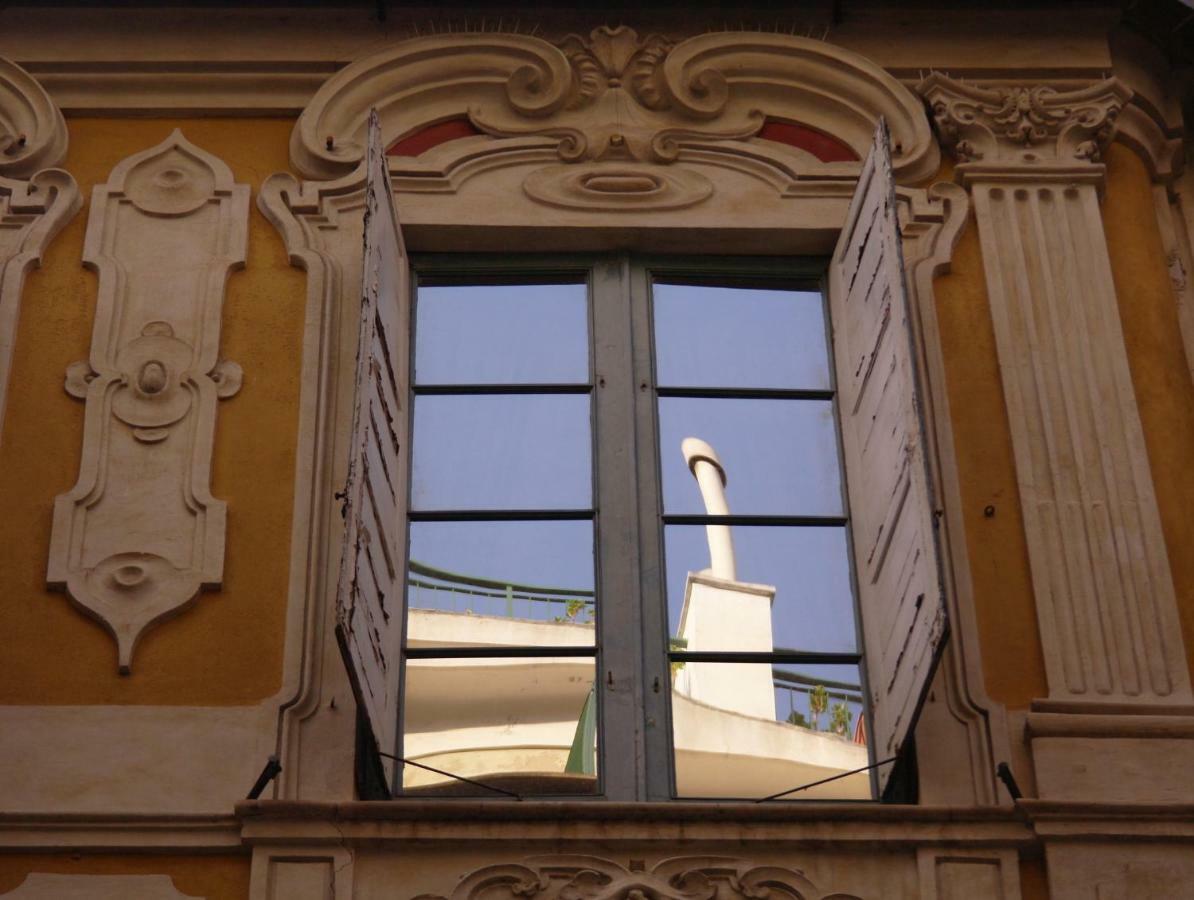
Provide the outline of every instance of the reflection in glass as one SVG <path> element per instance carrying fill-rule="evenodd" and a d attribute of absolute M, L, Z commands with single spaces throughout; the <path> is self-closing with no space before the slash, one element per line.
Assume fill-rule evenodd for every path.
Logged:
<path fill-rule="evenodd" d="M 736 565 L 736 580 L 718 578 L 709 573 L 710 551 L 705 526 L 669 525 L 664 528 L 670 634 L 690 651 L 745 651 L 768 652 L 779 649 L 813 652 L 854 652 L 857 647 L 846 528 L 840 527 L 730 526 Z"/>
<path fill-rule="evenodd" d="M 484 522 L 413 522 L 410 527 L 407 645 L 413 647 L 442 646 L 586 646 L 594 644 L 595 593 L 592 521 L 488 521 Z"/>
<path fill-rule="evenodd" d="M 681 797 L 760 798 L 869 765 L 860 677 L 857 666 L 822 666 L 785 664 L 672 661 L 672 720 L 677 792 Z M 872 799 L 870 773 L 861 772 L 791 795 L 795 799 Z"/>
<path fill-rule="evenodd" d="M 664 504 L 665 513 L 704 513 L 703 501 L 679 448 L 684 438 L 696 434 L 716 448 L 727 474 L 727 495 L 734 514 L 841 515 L 843 510 L 837 441 L 832 401 L 809 400 L 676 398 L 659 398 L 659 421 Z"/>
<path fill-rule="evenodd" d="M 592 658 L 491 658 L 479 659 L 413 659 L 407 661 L 403 726 L 403 756 L 416 762 L 522 794 L 588 794 L 597 791 L 597 734 L 594 689 L 595 666 Z M 494 792 L 409 765 L 402 767 L 405 793 L 438 796 L 499 796 Z"/>
<path fill-rule="evenodd" d="M 653 298 L 658 385 L 669 387 L 687 386 L 748 388 L 829 389 L 830 385 L 823 300 L 820 292 L 812 291 L 654 283 Z"/>
<path fill-rule="evenodd" d="M 414 440 L 411 509 L 585 509 L 592 506 L 590 400 L 587 395 L 434 395 L 416 397 L 414 411 Z"/>
<path fill-rule="evenodd" d="M 540 284 L 420 286 L 417 292 L 415 366 L 416 384 L 588 383 L 589 379 L 588 346 L 587 289 L 585 284 Z"/>

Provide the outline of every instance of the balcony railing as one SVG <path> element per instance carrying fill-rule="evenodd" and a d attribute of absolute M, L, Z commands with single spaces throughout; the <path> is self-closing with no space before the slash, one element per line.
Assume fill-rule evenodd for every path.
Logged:
<path fill-rule="evenodd" d="M 408 602 L 412 608 L 563 623 L 592 624 L 594 617 L 595 595 L 593 590 L 540 586 L 483 578 L 445 570 L 411 560 L 408 569 Z"/>

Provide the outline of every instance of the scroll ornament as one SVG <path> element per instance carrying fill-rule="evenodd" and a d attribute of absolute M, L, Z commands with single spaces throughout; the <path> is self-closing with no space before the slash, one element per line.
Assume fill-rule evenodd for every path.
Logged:
<path fill-rule="evenodd" d="M 649 871 L 625 868 L 614 861 L 598 857 L 560 855 L 531 857 L 519 863 L 495 864 L 478 869 L 464 877 L 450 895 L 421 894 L 411 900 L 864 900 L 856 895 L 819 889 L 802 871 L 778 866 L 761 866 L 730 857 L 679 857 L 662 860 Z"/>

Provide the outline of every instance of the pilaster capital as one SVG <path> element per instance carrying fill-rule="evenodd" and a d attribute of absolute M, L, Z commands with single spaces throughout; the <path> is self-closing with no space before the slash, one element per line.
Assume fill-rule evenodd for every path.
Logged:
<path fill-rule="evenodd" d="M 1131 97 L 1133 91 L 1115 77 L 1073 90 L 1061 90 L 1045 85 L 994 85 L 986 87 L 957 80 L 934 71 L 916 87 L 930 108 L 942 145 L 951 151 L 962 167 L 959 175 L 1002 174 L 1018 179 L 1036 172 L 1051 178 L 1062 175 L 1071 181 L 1082 174 L 1095 175 L 1102 153 L 1115 135 L 1117 115 Z"/>

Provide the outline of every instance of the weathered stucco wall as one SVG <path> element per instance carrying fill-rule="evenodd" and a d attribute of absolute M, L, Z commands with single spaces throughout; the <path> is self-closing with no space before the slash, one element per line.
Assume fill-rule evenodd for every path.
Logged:
<path fill-rule="evenodd" d="M 244 705 L 271 696 L 280 685 L 293 489 L 300 353 L 305 287 L 304 275 L 290 265 L 279 235 L 252 206 L 246 270 L 231 275 L 224 308 L 221 356 L 241 363 L 246 377 L 240 394 L 221 403 L 215 435 L 212 492 L 229 506 L 224 590 L 202 595 L 198 603 L 165 627 L 149 630 L 139 647 L 133 676 L 117 675 L 114 642 L 101 626 L 74 608 L 63 594 L 46 591 L 45 576 L 54 496 L 71 488 L 78 473 L 84 406 L 63 390 L 65 366 L 87 356 L 96 304 L 96 275 L 82 268 L 81 257 L 92 186 L 105 183 L 112 168 L 125 157 L 157 144 L 178 126 L 193 143 L 223 159 L 255 195 L 263 178 L 288 167 L 289 119 L 71 119 L 69 156 L 62 165 L 75 176 L 88 203 L 50 247 L 42 269 L 30 275 L 25 289 L 13 365 L 11 395 L 0 447 L 0 589 L 0 631 L 5 637 L 0 652 L 0 704 L 141 704 Z"/>
<path fill-rule="evenodd" d="M 249 895 L 250 860 L 248 855 L 228 856 L 141 855 L 39 854 L 0 855 L 0 894 L 16 889 L 30 873 L 85 875 L 137 875 L 166 874 L 172 878 L 175 888 L 183 894 L 203 897 L 207 900 L 242 900 Z"/>

